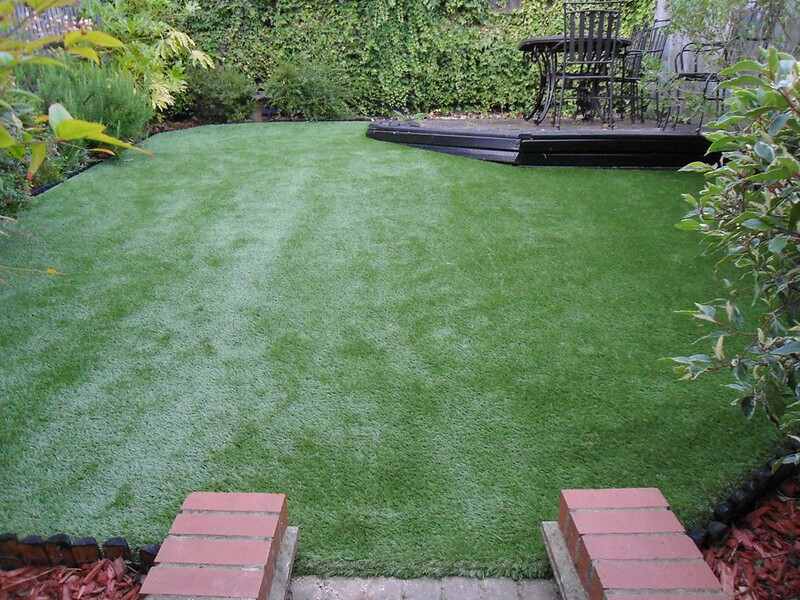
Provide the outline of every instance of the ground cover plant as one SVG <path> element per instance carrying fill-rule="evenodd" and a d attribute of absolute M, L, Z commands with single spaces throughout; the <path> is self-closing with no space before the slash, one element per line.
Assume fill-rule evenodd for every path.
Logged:
<path fill-rule="evenodd" d="M 56 266 L 63 277 L 17 277 L 0 289 L 0 412 L 0 525 L 20 533 L 125 534 L 132 544 L 161 540 L 187 492 L 194 490 L 279 490 L 289 495 L 291 522 L 302 527 L 298 573 L 422 576 L 460 573 L 539 576 L 546 572 L 546 557 L 537 532 L 539 520 L 555 518 L 560 487 L 658 485 L 689 525 L 742 474 L 761 462 L 778 436 L 765 421 L 743 422 L 736 408 L 720 411 L 720 386 L 710 381 L 678 382 L 662 360 L 697 337 L 697 325 L 672 310 L 715 293 L 710 259 L 700 256 L 696 239 L 672 227 L 685 211 L 679 194 L 699 189 L 703 180 L 694 174 L 588 169 L 518 169 L 369 140 L 360 123 L 283 123 L 214 126 L 156 135 L 145 142 L 153 158 L 131 154 L 95 167 L 34 199 L 17 227 L 25 234 L 0 240 L 0 255 L 7 264 Z"/>

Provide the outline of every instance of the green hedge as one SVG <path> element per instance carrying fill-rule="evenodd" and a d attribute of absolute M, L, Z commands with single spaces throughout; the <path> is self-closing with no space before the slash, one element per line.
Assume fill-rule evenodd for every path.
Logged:
<path fill-rule="evenodd" d="M 201 8 L 182 24 L 204 48 L 243 70 L 257 82 L 265 81 L 280 61 L 301 65 L 311 62 L 328 64 L 351 93 L 351 110 L 363 115 L 386 115 L 395 112 L 524 110 L 535 91 L 530 69 L 516 47 L 519 40 L 533 35 L 559 33 L 563 19 L 560 1 L 522 0 L 522 8 L 510 13 L 494 12 L 488 0 L 200 0 Z M 626 19 L 626 27 L 652 15 L 654 0 L 631 0 Z"/>

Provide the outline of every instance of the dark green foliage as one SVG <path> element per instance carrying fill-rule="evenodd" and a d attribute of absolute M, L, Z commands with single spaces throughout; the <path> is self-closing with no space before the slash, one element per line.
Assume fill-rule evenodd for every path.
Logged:
<path fill-rule="evenodd" d="M 489 0 L 386 0 L 321 2 L 317 0 L 274 0 L 267 3 L 254 0 L 202 0 L 202 9 L 177 25 L 189 31 L 202 49 L 221 55 L 262 84 L 271 78 L 279 64 L 325 63 L 342 75 L 341 81 L 349 92 L 351 112 L 362 114 L 386 114 L 396 111 L 463 110 L 517 110 L 527 108 L 534 92 L 533 74 L 516 45 L 521 39 L 534 35 L 559 33 L 562 29 L 562 3 L 526 0 L 520 10 L 505 14 L 489 10 Z M 643 19 L 652 19 L 653 0 L 632 0 L 626 19 L 626 28 Z"/>
<path fill-rule="evenodd" d="M 66 68 L 36 67 L 26 69 L 19 75 L 26 87 L 39 96 L 44 107 L 59 101 L 76 118 L 104 123 L 110 135 L 129 140 L 138 140 L 145 136 L 148 124 L 153 117 L 153 111 L 147 96 L 137 91 L 131 79 L 111 66 L 97 67 L 87 62 L 69 61 Z"/>
<path fill-rule="evenodd" d="M 265 92 L 270 103 L 288 117 L 302 117 L 312 120 L 345 116 L 348 112 L 345 89 L 337 80 L 336 74 L 328 65 L 312 63 L 307 64 L 299 63 L 286 63 L 278 65 L 265 85 Z"/>
<path fill-rule="evenodd" d="M 26 166 L 20 161 L 10 157 L 4 154 L 0 154 L 0 209 L 16 206 L 27 199 L 29 186 L 25 176 L 26 174 Z"/>
<path fill-rule="evenodd" d="M 255 87 L 250 78 L 235 68 L 223 65 L 212 69 L 193 68 L 187 74 L 187 91 L 179 100 L 177 114 L 184 116 L 194 116 L 203 122 L 214 123 L 240 122 L 248 119 L 251 115 L 254 105 Z"/>
<path fill-rule="evenodd" d="M 91 160 L 89 150 L 84 142 L 77 141 L 75 142 L 62 142 L 57 144 L 53 142 L 48 144 L 48 150 L 47 159 L 34 178 L 34 187 L 50 186 L 57 183 L 86 166 Z"/>

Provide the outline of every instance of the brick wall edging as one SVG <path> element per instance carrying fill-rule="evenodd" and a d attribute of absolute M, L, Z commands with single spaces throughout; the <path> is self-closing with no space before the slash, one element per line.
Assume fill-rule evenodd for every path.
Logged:
<path fill-rule="evenodd" d="M 72 537 L 61 532 L 45 538 L 38 535 L 30 535 L 20 538 L 16 533 L 1 533 L 0 538 L 0 570 L 10 570 L 25 566 L 62 566 L 73 567 L 106 558 L 113 560 L 121 557 L 134 569 L 144 574 L 152 566 L 161 544 L 148 544 L 132 549 L 125 538 L 117 536 L 109 538 L 99 545 L 95 537 Z"/>

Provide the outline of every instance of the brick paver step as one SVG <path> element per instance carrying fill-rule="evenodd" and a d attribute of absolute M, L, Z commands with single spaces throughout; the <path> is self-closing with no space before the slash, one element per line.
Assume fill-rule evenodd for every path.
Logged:
<path fill-rule="evenodd" d="M 275 565 L 287 525 L 286 497 L 280 494 L 195 492 L 187 497 L 155 559 L 155 564 L 145 579 L 140 593 L 150 600 L 163 600 L 168 597 L 265 600 L 269 597 Z"/>
<path fill-rule="evenodd" d="M 604 490 L 563 490 L 560 499 L 558 528 L 553 524 L 545 538 L 549 546 L 553 544 L 552 532 L 557 531 L 564 551 L 560 554 L 550 551 L 551 556 L 563 556 L 560 560 L 573 563 L 577 577 L 590 600 L 720 600 L 725 597 L 719 582 L 671 509 L 661 492 L 654 488 L 623 488 Z M 554 570 L 560 572 L 571 572 L 567 569 Z"/>

